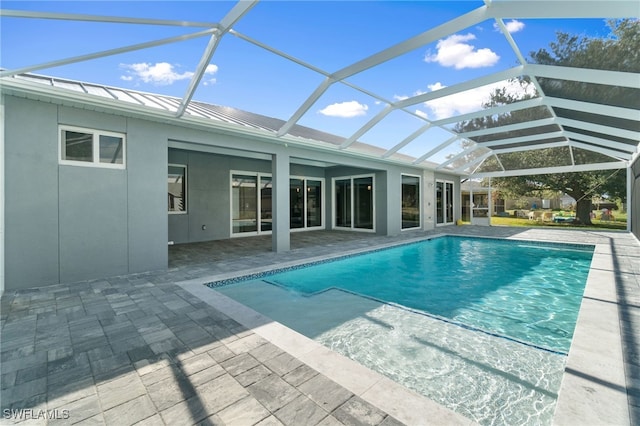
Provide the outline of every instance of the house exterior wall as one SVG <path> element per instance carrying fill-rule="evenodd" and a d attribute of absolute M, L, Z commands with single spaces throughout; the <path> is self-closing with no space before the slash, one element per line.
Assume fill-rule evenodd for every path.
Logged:
<path fill-rule="evenodd" d="M 127 226 L 128 268 L 130 273 L 166 269 L 168 264 L 167 235 L 167 169 L 168 157 L 166 135 L 167 126 L 160 125 L 146 121 L 128 118 L 127 125 L 128 156 L 127 161 Z"/>
<path fill-rule="evenodd" d="M 284 144 L 191 125 L 166 124 L 139 117 L 125 116 L 118 111 L 109 109 L 83 109 L 81 105 L 4 95 L 5 183 L 5 220 L 4 233 L 6 289 L 13 290 L 166 268 L 168 263 L 167 242 L 181 243 L 223 239 L 231 237 L 230 171 L 272 173 L 271 155 L 284 152 L 291 160 L 289 175 L 324 178 L 324 225 L 329 230 L 332 226 L 333 204 L 332 177 L 375 175 L 375 233 L 392 236 L 401 232 L 401 185 L 403 173 L 422 176 L 421 185 L 424 230 L 434 227 L 434 180 L 440 177 L 452 181 L 458 195 L 460 182 L 453 176 L 440 176 L 423 169 L 392 164 L 342 153 Z M 60 125 L 124 134 L 126 139 L 126 167 L 119 169 L 59 164 Z M 188 214 L 169 214 L 167 210 L 167 164 L 183 164 L 187 166 Z M 456 201 L 456 216 L 460 207 Z"/>
<path fill-rule="evenodd" d="M 206 241 L 221 239 L 231 238 L 231 220 L 230 179 L 232 171 L 259 173 L 271 174 L 271 162 L 267 160 L 244 158 L 235 156 L 169 148 L 168 163 L 187 166 L 187 213 L 168 213 L 168 240 L 176 244 Z M 290 176 L 299 176 L 325 178 L 324 169 L 316 167 L 297 164 L 291 164 L 289 172 Z"/>
<path fill-rule="evenodd" d="M 57 140 L 57 107 L 51 104 L 30 101 L 5 95 L 5 119 L 4 123 L 5 143 L 5 288 L 9 290 L 39 286 L 59 282 L 59 226 Z"/>
<path fill-rule="evenodd" d="M 169 164 L 187 165 L 187 212 L 183 214 L 169 214 L 169 240 L 177 244 L 229 238 L 231 234 L 230 225 L 230 170 L 266 173 L 271 173 L 271 164 L 267 161 L 189 151 L 169 149 Z M 203 225 L 207 228 L 202 230 Z"/>
<path fill-rule="evenodd" d="M 436 218 L 435 211 L 435 173 L 425 169 L 422 173 L 422 179 L 421 183 L 423 188 L 421 192 L 423 193 L 422 206 L 422 219 L 423 229 L 427 230 L 431 230 L 435 229 Z"/>
<path fill-rule="evenodd" d="M 5 96 L 6 203 L 5 214 L 6 225 L 5 246 L 10 248 L 5 255 L 5 283 L 7 289 L 25 288 L 166 268 L 167 262 L 166 213 L 163 201 L 166 196 L 166 140 L 159 139 L 160 127 L 134 119 L 9 96 Z M 126 134 L 126 169 L 114 169 L 58 164 L 59 125 L 68 125 Z"/>

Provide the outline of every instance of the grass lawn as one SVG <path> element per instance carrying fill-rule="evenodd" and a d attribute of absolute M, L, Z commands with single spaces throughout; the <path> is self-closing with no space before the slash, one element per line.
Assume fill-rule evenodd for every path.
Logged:
<path fill-rule="evenodd" d="M 615 220 L 611 221 L 603 221 L 599 219 L 600 213 L 595 211 L 597 219 L 592 219 L 592 225 L 588 226 L 569 223 L 559 223 L 530 220 L 526 218 L 506 217 L 497 217 L 495 216 L 491 218 L 491 225 L 496 226 L 546 227 L 561 228 L 588 229 L 603 229 L 626 230 L 627 222 L 627 217 L 626 213 L 614 211 Z M 570 212 L 564 212 L 562 216 L 571 216 Z M 470 222 L 462 222 L 466 224 Z"/>

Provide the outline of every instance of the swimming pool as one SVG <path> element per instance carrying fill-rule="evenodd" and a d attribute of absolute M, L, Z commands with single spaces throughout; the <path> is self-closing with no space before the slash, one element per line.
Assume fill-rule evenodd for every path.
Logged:
<path fill-rule="evenodd" d="M 508 241 L 476 238 L 444 237 L 367 254 L 261 276 L 235 283 L 223 282 L 210 284 L 224 294 L 429 397 L 483 424 L 506 423 L 550 422 L 590 263 L 593 247 Z"/>

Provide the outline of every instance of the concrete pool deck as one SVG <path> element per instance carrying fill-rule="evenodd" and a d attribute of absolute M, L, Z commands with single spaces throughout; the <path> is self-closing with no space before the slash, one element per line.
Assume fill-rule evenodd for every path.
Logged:
<path fill-rule="evenodd" d="M 48 423 L 115 424 L 297 424 L 304 418 L 306 424 L 421 424 L 428 423 L 468 424 L 472 422 L 327 349 L 281 325 L 271 321 L 201 285 L 225 277 L 357 251 L 442 233 L 596 244 L 596 250 L 556 409 L 555 424 L 637 424 L 640 420 L 640 363 L 638 358 L 640 333 L 640 243 L 629 233 L 465 226 L 440 228 L 434 232 L 410 232 L 394 237 L 327 231 L 292 234 L 292 252 L 278 254 L 270 252 L 270 238 L 261 237 L 170 247 L 172 265 L 170 270 L 6 293 L 2 298 L 0 346 L 2 382 L 2 423 L 13 423 L 40 410 L 61 417 Z M 23 424 L 47 424 L 46 420 L 38 419 Z"/>

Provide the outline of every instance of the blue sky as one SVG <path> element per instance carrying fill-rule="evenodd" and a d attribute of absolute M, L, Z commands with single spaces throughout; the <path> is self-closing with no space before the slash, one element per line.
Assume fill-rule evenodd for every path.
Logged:
<path fill-rule="evenodd" d="M 257 4 L 233 29 L 328 72 L 333 72 L 483 5 L 483 1 L 377 1 L 373 2 L 355 1 L 264 1 Z M 516 66 L 516 56 L 491 19 L 353 76 L 348 81 L 392 102 Z M 216 104 L 230 106 L 287 120 L 325 77 L 270 53 L 233 35 L 226 35 L 221 42 L 193 99 Z M 118 24 L 1 17 L 1 67 L 9 69 L 200 31 L 200 28 Z M 59 67 L 39 70 L 35 73 L 181 97 L 209 39 L 202 37 L 190 40 Z M 6 9 L 210 22 L 219 22 L 235 3 L 223 1 L 69 1 L 2 1 L 2 8 Z M 385 103 L 342 84 L 334 84 L 302 118 L 300 124 L 348 137 L 385 107 Z M 609 32 L 604 20 L 508 20 L 504 21 L 525 57 L 532 51 L 548 46 L 558 31 L 591 36 L 606 36 Z M 389 148 L 425 123 L 406 112 L 397 111 L 362 137 L 362 141 Z M 479 109 L 490 87 L 435 102 L 417 105 L 407 110 L 433 120 Z M 449 137 L 446 131 L 434 128 L 400 151 L 417 157 Z"/>

